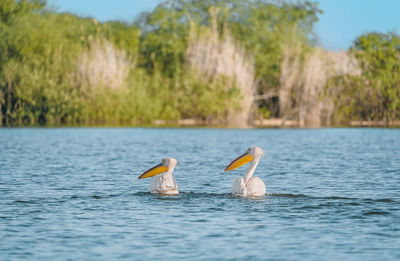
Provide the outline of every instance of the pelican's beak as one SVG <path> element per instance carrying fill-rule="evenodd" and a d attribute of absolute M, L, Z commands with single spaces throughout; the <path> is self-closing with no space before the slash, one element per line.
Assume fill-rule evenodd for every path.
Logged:
<path fill-rule="evenodd" d="M 248 151 L 233 161 L 225 168 L 224 172 L 233 170 L 247 163 L 252 161 L 254 157 L 248 154 L 250 153 Z"/>
<path fill-rule="evenodd" d="M 169 168 L 165 166 L 161 163 L 148 170 L 139 176 L 138 179 L 142 179 L 152 177 L 159 174 L 166 172 L 168 169 Z"/>

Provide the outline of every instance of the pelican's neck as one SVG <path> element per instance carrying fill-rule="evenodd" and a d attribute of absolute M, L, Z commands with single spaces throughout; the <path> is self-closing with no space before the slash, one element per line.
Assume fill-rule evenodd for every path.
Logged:
<path fill-rule="evenodd" d="M 259 160 L 259 158 L 254 158 L 249 167 L 246 173 L 244 180 L 245 184 L 247 184 L 250 179 L 251 179 L 258 164 Z"/>
<path fill-rule="evenodd" d="M 167 173 L 166 171 L 163 175 L 163 178 L 166 178 L 171 177 L 174 170 L 174 167 L 169 167 L 167 171 Z"/>

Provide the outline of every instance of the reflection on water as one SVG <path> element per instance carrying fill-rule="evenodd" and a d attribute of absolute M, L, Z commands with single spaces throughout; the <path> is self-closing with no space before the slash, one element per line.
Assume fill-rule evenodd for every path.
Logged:
<path fill-rule="evenodd" d="M 252 260 L 278 259 L 299 260 L 321 259 L 328 260 L 395 260 L 400 258 L 400 130 L 386 129 L 258 130 L 178 129 L 94 129 L 0 129 L 0 255 L 0 259 L 133 259 L 146 260 L 150 259 L 231 260 L 235 259 Z M 267 196 L 255 199 L 237 198 L 230 196 L 231 184 L 238 175 L 244 175 L 246 166 L 225 174 L 223 170 L 230 160 L 252 145 L 261 146 L 266 154 L 255 172 L 267 185 Z M 181 193 L 176 196 L 161 196 L 148 193 L 151 180 L 137 180 L 138 176 L 150 166 L 157 163 L 164 157 L 174 157 L 179 161 L 175 171 Z"/>

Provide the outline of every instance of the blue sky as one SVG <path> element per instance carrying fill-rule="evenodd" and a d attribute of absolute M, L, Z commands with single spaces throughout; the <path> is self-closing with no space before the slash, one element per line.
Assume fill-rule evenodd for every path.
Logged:
<path fill-rule="evenodd" d="M 316 31 L 319 36 L 322 46 L 331 50 L 344 50 L 351 46 L 353 40 L 358 36 L 366 32 L 373 31 L 379 31 L 384 32 L 400 30 L 400 0 L 313 0 L 320 2 L 319 7 L 325 12 L 320 16 L 320 20 L 316 25 Z M 131 22 L 137 15 L 143 11 L 151 11 L 162 0 L 48 0 L 49 5 L 60 12 L 69 12 L 83 16 L 91 16 L 101 21 L 114 20 L 121 20 Z"/>

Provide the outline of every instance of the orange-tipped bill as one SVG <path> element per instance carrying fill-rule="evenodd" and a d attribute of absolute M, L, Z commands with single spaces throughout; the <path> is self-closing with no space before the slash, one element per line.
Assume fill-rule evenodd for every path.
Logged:
<path fill-rule="evenodd" d="M 233 161 L 225 168 L 224 172 L 233 170 L 243 165 L 252 161 L 254 157 L 248 154 L 250 153 L 248 151 Z"/>
<path fill-rule="evenodd" d="M 148 170 L 139 176 L 138 179 L 142 179 L 152 177 L 159 174 L 166 172 L 169 169 L 166 167 L 162 165 L 164 164 L 161 163 Z"/>

